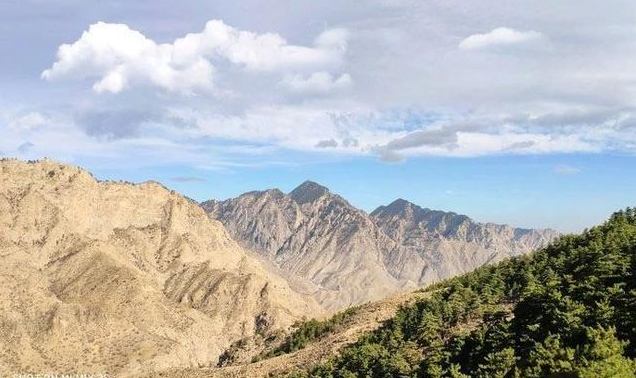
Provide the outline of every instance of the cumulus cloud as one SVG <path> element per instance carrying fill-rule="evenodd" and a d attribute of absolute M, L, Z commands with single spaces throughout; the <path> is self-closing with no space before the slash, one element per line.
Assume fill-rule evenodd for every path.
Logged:
<path fill-rule="evenodd" d="M 307 94 L 323 94 L 348 88 L 352 83 L 352 79 L 349 74 L 345 73 L 336 78 L 326 71 L 319 71 L 308 76 L 298 75 L 289 75 L 284 78 L 282 82 L 283 86 L 292 92 Z"/>
<path fill-rule="evenodd" d="M 535 31 L 519 31 L 511 28 L 501 27 L 484 34 L 474 34 L 464 39 L 460 42 L 459 47 L 462 50 L 478 50 L 493 47 L 520 44 L 522 44 L 539 40 L 544 36 L 540 33 Z"/>
<path fill-rule="evenodd" d="M 173 46 L 166 44 L 159 45 L 139 32 L 131 29 L 126 25 L 100 22 L 90 26 L 75 43 L 60 45 L 57 54 L 57 60 L 52 67 L 42 73 L 43 79 L 52 80 L 66 78 L 99 78 L 92 87 L 98 93 L 105 92 L 118 93 L 132 85 L 141 83 L 154 85 L 172 91 L 190 91 L 203 88 L 210 88 L 212 84 L 213 66 L 201 56 L 191 57 L 187 60 L 178 60 L 173 54 Z"/>
<path fill-rule="evenodd" d="M 71 44 L 64 44 L 59 47 L 56 62 L 41 74 L 47 80 L 70 78 L 98 78 L 92 87 L 97 93 L 106 92 L 117 93 L 136 85 L 152 85 L 172 92 L 187 93 L 212 90 L 217 69 L 212 62 L 223 61 L 251 71 L 284 71 L 335 66 L 339 64 L 347 48 L 348 32 L 343 29 L 328 29 L 316 38 L 313 46 L 291 45 L 280 35 L 273 33 L 259 34 L 234 28 L 219 20 L 208 21 L 203 32 L 187 34 L 171 43 L 158 44 L 138 31 L 130 29 L 127 25 L 99 22 L 90 26 L 77 41 Z"/>
<path fill-rule="evenodd" d="M 219 57 L 250 70 L 263 71 L 283 70 L 296 68 L 328 66 L 339 63 L 347 47 L 348 32 L 344 29 L 329 29 L 321 33 L 316 39 L 313 46 L 307 46 L 291 45 L 281 36 L 275 33 L 258 34 L 248 31 L 239 30 L 227 25 L 221 20 L 212 20 L 207 23 L 203 32 L 190 34 L 175 41 L 173 45 L 173 55 L 179 63 L 191 61 L 200 57 L 209 58 Z"/>

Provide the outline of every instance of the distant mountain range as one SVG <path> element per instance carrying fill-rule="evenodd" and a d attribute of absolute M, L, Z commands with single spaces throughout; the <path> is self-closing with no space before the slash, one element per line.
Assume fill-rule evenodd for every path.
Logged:
<path fill-rule="evenodd" d="M 201 204 L 211 218 L 221 221 L 234 239 L 247 250 L 261 257 L 270 267 L 286 277 L 296 290 L 310 294 L 326 309 L 333 310 L 381 298 L 396 292 L 448 278 L 507 257 L 528 253 L 546 244 L 557 236 L 556 231 L 513 228 L 509 226 L 476 222 L 464 215 L 427 209 L 401 199 L 380 207 L 370 214 L 354 207 L 343 198 L 315 182 L 307 181 L 287 194 L 277 189 L 248 192 L 236 198 L 220 201 L 211 200 Z"/>

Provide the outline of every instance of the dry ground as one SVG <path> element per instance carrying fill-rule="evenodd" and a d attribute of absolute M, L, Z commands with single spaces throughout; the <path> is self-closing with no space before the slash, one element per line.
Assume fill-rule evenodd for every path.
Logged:
<path fill-rule="evenodd" d="M 138 377 L 146 377 L 187 378 L 193 377 L 220 378 L 252 378 L 265 377 L 310 367 L 328 359 L 344 347 L 356 341 L 362 334 L 376 329 L 385 321 L 393 316 L 401 305 L 409 303 L 428 294 L 421 292 L 412 292 L 414 293 L 401 294 L 378 302 L 368 303 L 361 306 L 345 328 L 337 332 L 310 344 L 302 350 L 249 364 L 219 368 L 204 368 L 174 369 L 157 372 L 149 372 Z"/>

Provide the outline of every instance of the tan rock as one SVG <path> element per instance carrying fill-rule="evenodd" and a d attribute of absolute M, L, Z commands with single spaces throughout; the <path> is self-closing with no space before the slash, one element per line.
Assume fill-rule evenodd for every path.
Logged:
<path fill-rule="evenodd" d="M 284 328 L 302 316 L 320 314 L 320 308 L 315 302 L 291 290 L 288 284 L 242 250 L 231 238 L 220 223 L 209 219 L 197 204 L 155 183 L 132 184 L 97 181 L 82 169 L 49 161 L 31 163 L 4 159 L 0 164 L 0 374 L 31 373 L 74 373 L 103 372 L 119 376 L 177 366 L 185 367 L 214 366 L 220 353 L 233 341 L 254 333 L 257 328 Z"/>
<path fill-rule="evenodd" d="M 335 310 L 368 301 L 381 299 L 399 290 L 401 285 L 387 270 L 383 263 L 384 251 L 397 247 L 395 242 L 382 233 L 365 212 L 355 208 L 340 196 L 333 194 L 323 187 L 313 182 L 306 182 L 287 195 L 277 190 L 247 193 L 237 198 L 221 202 L 207 202 L 202 205 L 211 217 L 222 221 L 233 236 L 243 247 L 268 259 L 293 282 L 305 281 L 295 287 L 302 285 L 328 310 Z"/>
<path fill-rule="evenodd" d="M 202 205 L 211 218 L 220 220 L 236 240 L 247 250 L 267 260 L 297 288 L 311 294 L 327 309 L 334 310 L 369 301 L 377 300 L 394 293 L 454 276 L 510 256 L 527 253 L 544 245 L 557 235 L 553 230 L 525 230 L 503 225 L 477 223 L 466 216 L 453 213 L 424 209 L 407 201 L 398 200 L 387 206 L 382 206 L 369 214 L 350 205 L 346 200 L 314 182 L 305 182 L 288 194 L 276 189 L 259 192 L 250 192 L 233 199 L 206 202 Z"/>

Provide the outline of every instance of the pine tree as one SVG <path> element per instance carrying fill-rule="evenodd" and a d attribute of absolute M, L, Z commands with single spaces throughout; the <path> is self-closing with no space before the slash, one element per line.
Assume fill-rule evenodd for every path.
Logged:
<path fill-rule="evenodd" d="M 633 378 L 636 374 L 636 365 L 633 360 L 628 359 L 623 355 L 625 343 L 618 340 L 615 336 L 615 330 L 612 328 L 608 329 L 598 328 L 588 328 L 586 334 L 588 341 L 579 349 L 579 367 L 576 369 L 578 378 Z"/>
<path fill-rule="evenodd" d="M 510 375 L 514 369 L 515 365 L 515 361 L 514 350 L 511 348 L 506 348 L 501 351 L 490 353 L 486 356 L 484 363 L 479 365 L 475 378 L 501 378 L 510 377 Z"/>
<path fill-rule="evenodd" d="M 559 377 L 562 378 L 577 378 L 574 371 L 576 362 L 575 350 L 561 345 L 560 335 L 550 335 L 541 343 L 537 343 L 525 363 L 526 367 L 522 376 L 529 378 Z"/>
<path fill-rule="evenodd" d="M 471 377 L 467 375 L 462 373 L 460 369 L 460 366 L 456 364 L 452 364 L 449 370 L 448 374 L 448 378 L 469 378 Z"/>

